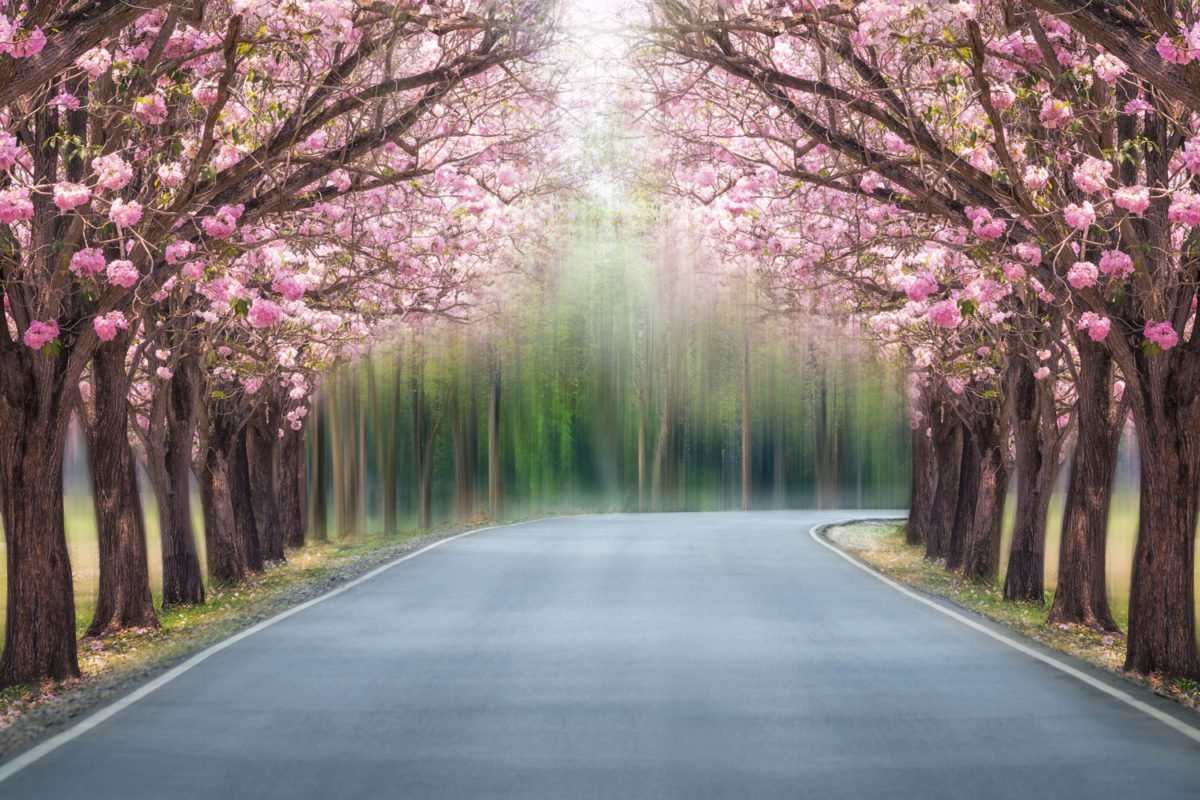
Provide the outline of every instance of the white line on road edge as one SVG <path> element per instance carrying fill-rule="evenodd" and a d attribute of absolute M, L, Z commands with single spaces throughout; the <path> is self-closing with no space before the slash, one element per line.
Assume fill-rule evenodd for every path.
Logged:
<path fill-rule="evenodd" d="M 345 584 L 260 622 L 205 649 L 144 685 L 81 720 L 68 729 L 48 739 L 0 766 L 0 783 L 90 730 L 189 671 L 211 657 L 244 639 L 304 610 L 347 591 L 406 561 L 452 541 L 487 531 L 545 521 L 557 517 L 545 517 L 510 524 L 490 526 L 467 531 L 437 541 L 385 564 Z"/>
<path fill-rule="evenodd" d="M 821 534 L 827 528 L 864 521 L 851 519 L 838 522 L 824 523 L 813 526 L 809 531 L 811 537 L 819 543 L 864 572 L 903 594 L 1009 647 L 1046 664 L 1137 710 L 1142 712 L 1195 742 L 1200 744 L 1200 730 L 1128 693 L 1110 685 L 1066 663 L 1060 661 L 1016 639 L 1005 635 L 963 614 L 942 605 L 896 582 L 869 566 L 861 562 L 828 541 Z"/>

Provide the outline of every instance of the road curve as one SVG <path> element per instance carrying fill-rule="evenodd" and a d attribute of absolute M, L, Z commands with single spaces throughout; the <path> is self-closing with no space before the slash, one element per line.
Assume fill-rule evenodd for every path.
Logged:
<path fill-rule="evenodd" d="M 1195 798 L 1200 791 L 1200 746 L 1148 715 L 895 591 L 810 539 L 809 527 L 845 514 L 781 512 L 741 514 L 618 515 L 565 518 L 497 529 L 447 543 L 239 641 L 0 783 L 4 800 L 322 798 L 530 798 L 628 800 L 634 798 L 1004 798 Z M 1140 698 L 1180 713 L 1145 692 Z"/>

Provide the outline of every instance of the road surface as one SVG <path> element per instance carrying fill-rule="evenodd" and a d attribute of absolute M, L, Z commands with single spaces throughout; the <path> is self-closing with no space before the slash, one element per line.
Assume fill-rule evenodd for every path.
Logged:
<path fill-rule="evenodd" d="M 557 519 L 488 531 L 445 544 L 239 641 L 0 783 L 4 800 L 323 798 L 528 798 L 628 800 L 632 798 L 976 798 L 1167 798 L 1200 796 L 1200 746 L 1166 725 L 877 581 L 808 537 L 810 526 L 845 514 L 784 512 L 744 514 L 617 515 Z"/>

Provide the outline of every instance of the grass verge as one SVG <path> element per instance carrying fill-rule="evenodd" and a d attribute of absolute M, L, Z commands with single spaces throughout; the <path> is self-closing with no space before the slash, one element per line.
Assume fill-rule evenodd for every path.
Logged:
<path fill-rule="evenodd" d="M 1124 634 L 1099 632 L 1083 626 L 1048 623 L 1047 617 L 1052 595 L 1048 592 L 1045 605 L 1028 602 L 1006 602 L 998 585 L 974 582 L 944 568 L 944 562 L 925 560 L 923 547 L 906 544 L 903 522 L 862 522 L 831 527 L 825 530 L 826 539 L 855 558 L 895 581 L 909 587 L 944 599 L 1002 625 L 1029 639 L 1112 673 L 1194 710 L 1200 711 L 1200 684 L 1191 680 L 1165 678 L 1154 674 L 1145 676 L 1123 671 L 1125 640 Z"/>
<path fill-rule="evenodd" d="M 263 572 L 233 586 L 209 588 L 205 605 L 171 610 L 160 614 L 160 628 L 128 631 L 102 639 L 81 638 L 79 650 L 82 678 L 11 687 L 0 691 L 0 755 L 19 750 L 48 731 L 63 724 L 202 649 L 260 621 L 320 595 L 375 568 L 436 541 L 493 523 L 484 522 L 395 537 L 372 536 L 348 541 L 312 542 L 303 548 L 287 552 L 287 562 L 271 565 Z"/>

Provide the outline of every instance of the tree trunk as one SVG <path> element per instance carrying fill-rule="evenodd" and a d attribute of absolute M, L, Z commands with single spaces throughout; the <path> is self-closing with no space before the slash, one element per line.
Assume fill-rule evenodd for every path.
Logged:
<path fill-rule="evenodd" d="M 147 466 L 157 502 L 162 552 L 163 608 L 185 605 L 203 604 L 205 598 L 201 568 L 194 533 L 191 510 L 191 482 L 192 450 L 196 421 L 196 380 L 194 363 L 184 360 L 175 368 L 174 375 L 155 398 L 146 444 Z"/>
<path fill-rule="evenodd" d="M 1003 515 L 1008 485 L 1008 468 L 1004 456 L 1007 440 L 1001 413 L 994 403 L 989 403 L 987 410 L 973 417 L 972 435 L 976 457 L 979 461 L 977 498 L 971 524 L 966 533 L 961 569 L 966 578 L 981 581 L 994 581 L 998 575 Z"/>
<path fill-rule="evenodd" d="M 250 503 L 262 559 L 276 562 L 285 561 L 283 520 L 279 494 L 283 476 L 278 464 L 278 448 L 279 404 L 270 398 L 260 404 L 245 429 Z"/>
<path fill-rule="evenodd" d="M 953 570 L 961 569 L 965 559 L 967 534 L 973 524 L 975 512 L 977 508 L 981 482 L 981 458 L 975 442 L 975 438 L 968 426 L 962 425 L 962 447 L 954 517 L 946 547 L 946 568 Z"/>
<path fill-rule="evenodd" d="M 1046 529 L 1051 499 L 1058 470 L 1059 438 L 1052 385 L 1036 378 L 1029 362 L 1019 355 L 1014 355 L 1007 371 L 1017 482 L 1017 498 L 1014 527 L 1004 587 L 1005 600 L 1044 603 L 1044 573 Z"/>
<path fill-rule="evenodd" d="M 250 572 L 261 572 L 264 568 L 264 555 L 257 527 L 249 472 L 248 439 L 247 425 L 242 424 L 233 439 L 233 448 L 230 460 L 230 491 L 238 531 L 243 541 L 247 567 Z"/>
<path fill-rule="evenodd" d="M 947 403 L 940 399 L 931 405 L 930 421 L 932 432 L 931 446 L 934 478 L 933 498 L 929 505 L 929 526 L 926 544 L 926 558 L 934 559 L 946 557 L 952 539 L 959 507 L 960 482 L 964 458 L 964 428 L 960 419 Z"/>
<path fill-rule="evenodd" d="M 938 476 L 932 434 L 931 405 L 927 397 L 931 387 L 924 387 L 920 392 L 919 400 L 911 421 L 911 459 L 912 463 L 909 514 L 905 529 L 906 542 L 911 545 L 925 544 L 927 549 L 932 527 L 933 505 Z"/>
<path fill-rule="evenodd" d="M 127 332 L 98 347 L 92 361 L 93 418 L 88 426 L 88 457 L 97 527 L 99 558 L 99 590 L 97 606 L 86 636 L 105 636 L 127 628 L 158 628 L 158 622 L 150 589 L 146 534 L 133 452 L 129 442 L 126 355 L 131 337 Z"/>
<path fill-rule="evenodd" d="M 279 446 L 279 513 L 285 546 L 297 548 L 304 546 L 307 527 L 307 483 L 304 434 L 299 431 L 287 430 Z"/>
<path fill-rule="evenodd" d="M 33 353 L 17 343 L 0 348 L 0 508 L 3 512 L 6 545 L 7 591 L 5 642 L 0 661 L 0 686 L 37 682 L 46 678 L 61 679 L 79 676 L 71 567 L 66 542 L 63 500 L 63 460 L 74 390 L 68 392 L 63 379 L 66 358 Z"/>
<path fill-rule="evenodd" d="M 1077 340 L 1079 356 L 1076 414 L 1077 439 L 1072 461 L 1061 536 L 1057 585 L 1048 620 L 1053 623 L 1074 623 L 1106 631 L 1118 630 L 1109 607 L 1106 584 L 1106 535 L 1121 432 L 1124 424 L 1125 409 L 1113 397 L 1112 360 L 1104 346 L 1092 342 L 1085 336 Z"/>
<path fill-rule="evenodd" d="M 1197 491 L 1200 486 L 1200 401 L 1194 390 L 1175 385 L 1175 381 L 1162 377 L 1133 402 L 1141 459 L 1139 536 L 1135 548 L 1129 608 L 1129 624 L 1126 669 L 1143 674 L 1159 672 L 1173 677 L 1200 678 L 1200 666 L 1195 635 L 1194 596 L 1194 557 L 1197 520 Z M 1154 378 L 1142 377 L 1149 384 Z"/>
<path fill-rule="evenodd" d="M 235 483 L 239 478 L 238 450 L 245 451 L 239 447 L 242 426 L 225 403 L 211 401 L 204 404 L 205 418 L 202 422 L 204 432 L 200 454 L 199 475 L 204 519 L 209 581 L 227 584 L 243 580 L 252 568 L 252 554 L 248 552 L 251 537 L 247 537 L 245 522 L 238 519 L 246 493 L 242 492 L 242 500 L 237 500 Z M 257 533 L 253 542 L 257 546 Z"/>

